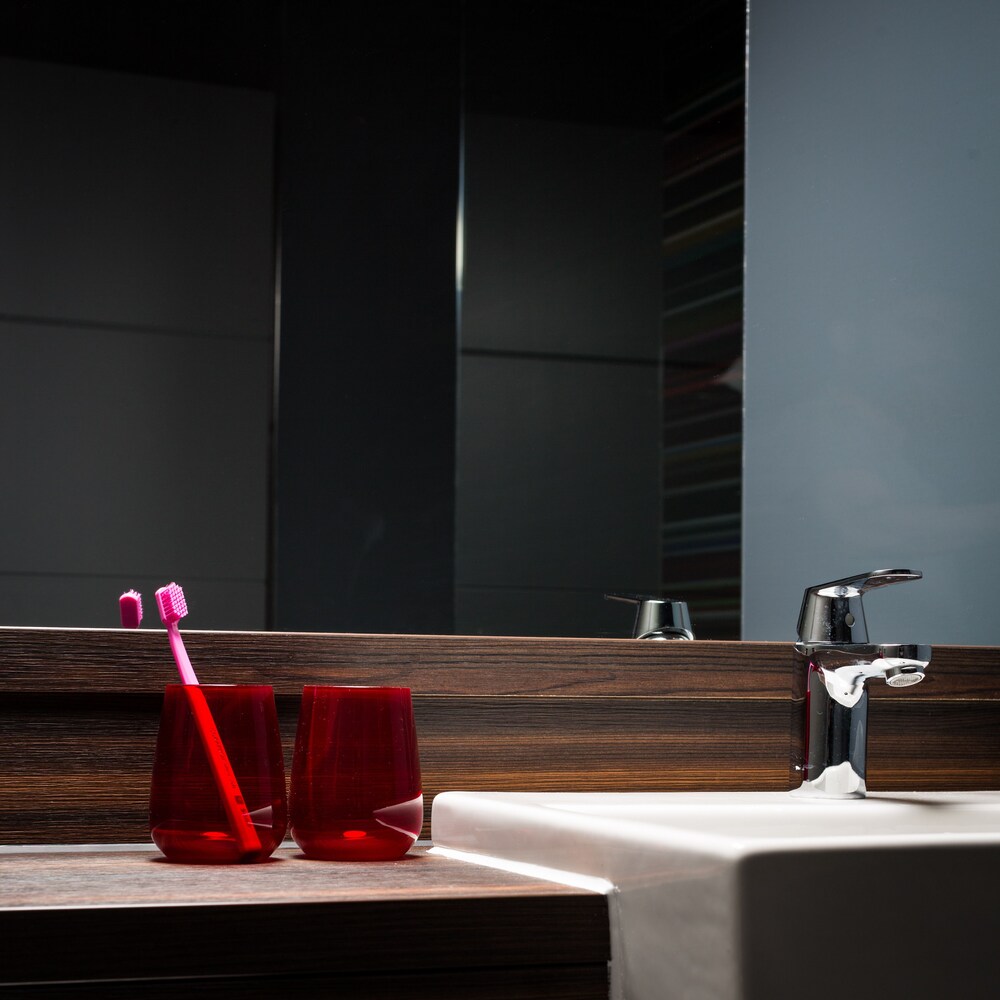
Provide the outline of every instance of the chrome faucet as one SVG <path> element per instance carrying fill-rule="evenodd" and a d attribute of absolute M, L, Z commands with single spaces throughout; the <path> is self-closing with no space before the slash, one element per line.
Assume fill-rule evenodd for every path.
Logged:
<path fill-rule="evenodd" d="M 638 594 L 607 593 L 605 599 L 628 603 L 636 605 L 636 614 L 633 627 L 633 638 L 660 640 L 693 640 L 695 636 L 691 628 L 690 616 L 686 602 L 668 598 L 664 599 Z"/>
<path fill-rule="evenodd" d="M 865 778 L 868 698 L 867 681 L 883 678 L 890 687 L 906 687 L 921 681 L 932 655 L 929 644 L 869 644 L 862 599 L 865 592 L 886 585 L 921 579 L 921 572 L 903 569 L 883 569 L 807 588 L 804 595 L 798 623 L 798 641 L 795 646 L 795 703 L 804 702 L 804 710 L 795 712 L 792 766 L 802 781 L 798 793 L 835 797 L 863 797 L 866 792 Z"/>

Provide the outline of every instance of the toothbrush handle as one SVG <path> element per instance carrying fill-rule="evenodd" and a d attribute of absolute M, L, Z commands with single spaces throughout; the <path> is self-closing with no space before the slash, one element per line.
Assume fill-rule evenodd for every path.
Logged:
<path fill-rule="evenodd" d="M 246 853 L 260 851 L 261 844 L 206 699 L 200 687 L 188 685 L 185 681 L 185 690 L 219 793 L 233 832 L 242 852 Z"/>
<path fill-rule="evenodd" d="M 187 685 L 199 683 L 192 666 L 176 623 L 171 623 L 166 626 L 170 645 L 182 682 Z"/>

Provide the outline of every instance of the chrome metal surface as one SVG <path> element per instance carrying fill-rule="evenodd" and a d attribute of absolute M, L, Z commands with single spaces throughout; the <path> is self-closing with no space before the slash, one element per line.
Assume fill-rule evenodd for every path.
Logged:
<path fill-rule="evenodd" d="M 905 569 L 882 569 L 806 588 L 798 621 L 798 638 L 803 642 L 848 643 L 868 643 L 868 635 L 862 600 L 863 593 L 879 587 L 923 578 L 921 572 Z"/>
<path fill-rule="evenodd" d="M 861 797 L 865 795 L 868 692 L 867 682 L 879 678 L 895 689 L 919 683 L 932 656 L 929 644 L 869 644 L 862 600 L 863 593 L 880 586 L 919 579 L 923 574 L 910 570 L 879 570 L 806 589 L 799 618 L 799 640 L 795 647 L 795 696 L 804 701 L 804 712 L 792 766 L 802 777 L 798 793 L 838 797 Z"/>
<path fill-rule="evenodd" d="M 692 630 L 688 608 L 686 602 L 681 600 L 655 598 L 636 594 L 605 594 L 606 599 L 636 604 L 636 616 L 633 628 L 633 638 L 661 640 L 693 640 L 695 636 Z"/>

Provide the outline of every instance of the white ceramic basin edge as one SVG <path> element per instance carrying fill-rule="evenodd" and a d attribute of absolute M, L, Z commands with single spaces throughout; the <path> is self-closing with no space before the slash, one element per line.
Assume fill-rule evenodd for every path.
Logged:
<path fill-rule="evenodd" d="M 437 795 L 431 816 L 434 845 L 475 855 L 606 880 L 611 884 L 613 997 L 634 1000 L 802 1000 L 887 998 L 994 997 L 1000 965 L 993 957 L 1000 921 L 994 901 L 1000 894 L 1000 792 L 876 793 L 863 800 L 825 800 L 780 793 L 560 793 L 450 792 Z M 850 990 L 845 994 L 843 978 L 818 971 L 842 964 L 841 951 L 848 954 Z"/>

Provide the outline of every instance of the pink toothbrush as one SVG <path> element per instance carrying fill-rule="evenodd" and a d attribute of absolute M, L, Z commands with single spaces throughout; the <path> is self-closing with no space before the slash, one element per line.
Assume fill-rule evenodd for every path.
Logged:
<path fill-rule="evenodd" d="M 182 588 L 174 582 L 154 592 L 161 620 L 166 627 L 172 652 L 190 703 L 195 721 L 222 801 L 237 841 L 242 851 L 249 853 L 261 850 L 261 844 L 208 705 L 186 652 L 176 623 L 188 613 Z"/>
<path fill-rule="evenodd" d="M 142 604 L 141 595 L 134 590 L 129 590 L 121 595 L 119 600 L 121 624 L 123 628 L 134 629 L 139 627 L 142 619 Z"/>

